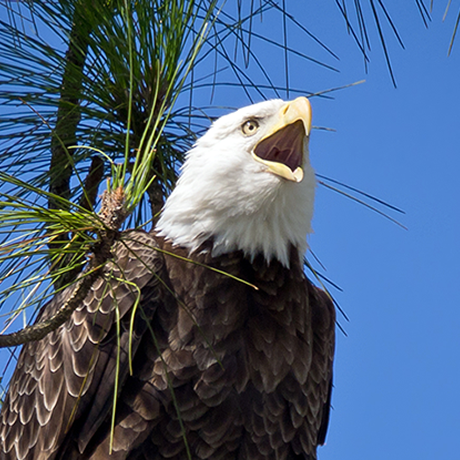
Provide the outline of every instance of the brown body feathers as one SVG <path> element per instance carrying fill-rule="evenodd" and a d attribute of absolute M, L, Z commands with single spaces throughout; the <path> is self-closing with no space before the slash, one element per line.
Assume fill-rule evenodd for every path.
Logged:
<path fill-rule="evenodd" d="M 187 251 L 173 247 L 161 238 L 142 232 L 126 232 L 114 251 L 115 261 L 105 269 L 105 275 L 92 288 L 85 301 L 66 324 L 40 341 L 27 344 L 22 350 L 1 413 L 1 459 L 15 460 L 94 459 L 184 460 L 188 458 L 221 460 L 316 459 L 316 446 L 324 442 L 329 413 L 334 343 L 334 307 L 326 295 L 306 279 L 296 250 L 292 248 L 290 270 L 275 260 L 268 265 L 261 256 L 250 261 L 239 251 L 213 258 L 205 250 L 189 256 L 196 264 L 173 256 L 189 257 Z M 71 292 L 71 287 L 45 306 L 39 318 L 51 315 Z M 254 285 L 257 289 L 207 267 L 224 271 Z M 118 392 L 114 422 L 112 426 L 115 387 Z M 133 372 L 130 374 L 130 341 Z"/>

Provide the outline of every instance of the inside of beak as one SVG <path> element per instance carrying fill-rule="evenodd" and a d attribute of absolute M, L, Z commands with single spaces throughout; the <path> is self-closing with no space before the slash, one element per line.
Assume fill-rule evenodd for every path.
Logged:
<path fill-rule="evenodd" d="M 258 161 L 266 165 L 271 172 L 294 182 L 300 182 L 303 178 L 303 155 L 304 141 L 306 134 L 304 124 L 300 119 L 293 123 L 283 127 L 274 133 L 263 139 L 255 146 L 253 153 L 253 157 Z"/>

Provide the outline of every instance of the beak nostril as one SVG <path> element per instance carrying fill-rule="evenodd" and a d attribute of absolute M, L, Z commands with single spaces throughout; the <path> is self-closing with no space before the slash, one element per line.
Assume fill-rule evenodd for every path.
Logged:
<path fill-rule="evenodd" d="M 283 111 L 283 115 L 284 115 L 288 112 L 289 108 L 289 104 L 287 104 L 284 109 Z"/>

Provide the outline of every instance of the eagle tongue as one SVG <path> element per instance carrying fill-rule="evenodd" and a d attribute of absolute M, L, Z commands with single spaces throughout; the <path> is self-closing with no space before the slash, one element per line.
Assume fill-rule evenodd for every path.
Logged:
<path fill-rule="evenodd" d="M 288 125 L 278 131 L 272 135 L 264 139 L 255 147 L 254 152 L 256 156 L 264 160 L 285 164 L 294 172 L 297 168 L 302 166 L 303 160 L 303 140 L 305 136 L 305 130 L 302 122 L 300 120 Z"/>

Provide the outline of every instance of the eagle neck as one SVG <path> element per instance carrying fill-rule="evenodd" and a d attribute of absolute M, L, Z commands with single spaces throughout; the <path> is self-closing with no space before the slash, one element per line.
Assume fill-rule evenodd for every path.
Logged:
<path fill-rule="evenodd" d="M 212 241 L 211 255 L 216 256 L 240 250 L 251 260 L 261 253 L 267 261 L 278 260 L 288 268 L 290 264 L 290 247 L 294 246 L 302 258 L 308 248 L 307 237 L 312 232 L 311 228 L 314 194 L 316 184 L 313 171 L 307 168 L 304 179 L 301 184 L 289 183 L 280 179 L 263 194 L 264 188 L 260 186 L 260 195 L 253 200 L 241 191 L 231 192 L 229 186 L 227 195 L 220 196 L 215 194 L 185 193 L 180 182 L 168 199 L 156 229 L 158 234 L 166 238 L 175 245 L 187 248 L 192 253 L 198 251 L 206 241 Z M 266 174 L 268 181 L 273 179 Z"/>

